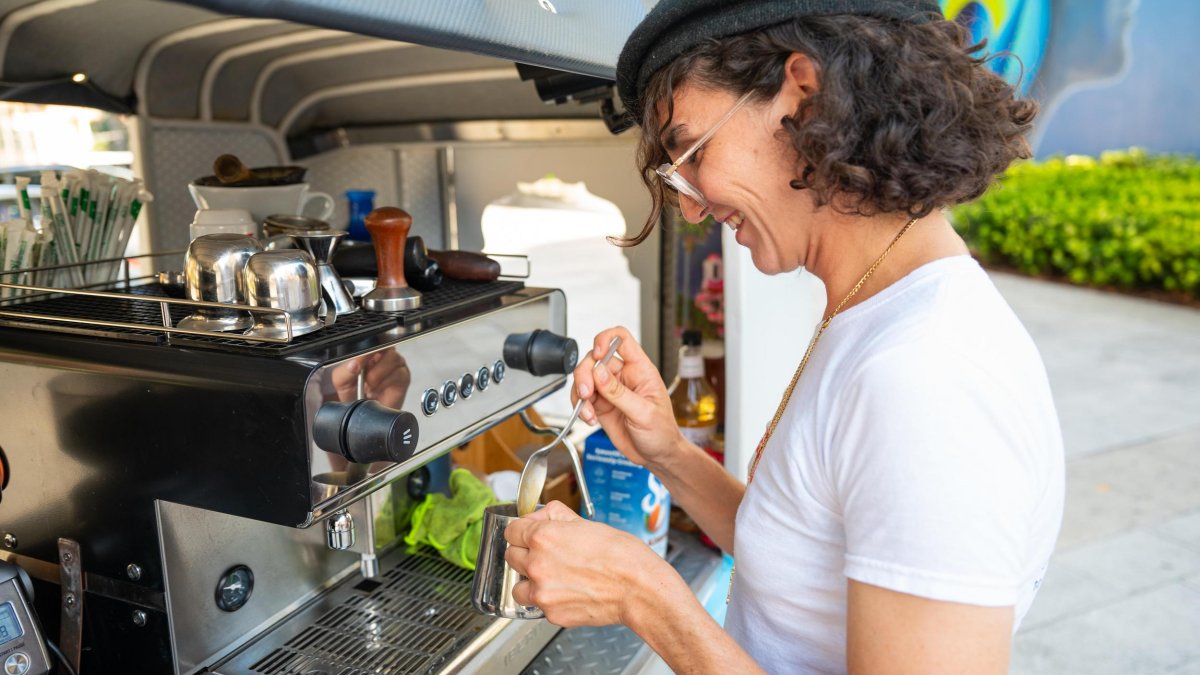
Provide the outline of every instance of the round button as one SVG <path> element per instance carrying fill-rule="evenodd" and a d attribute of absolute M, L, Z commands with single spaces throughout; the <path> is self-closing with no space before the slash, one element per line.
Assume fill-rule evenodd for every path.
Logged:
<path fill-rule="evenodd" d="M 426 416 L 432 416 L 437 410 L 440 403 L 440 396 L 437 390 L 431 388 L 426 390 L 422 396 L 422 401 L 421 405 L 422 411 Z"/>
<path fill-rule="evenodd" d="M 506 364 L 501 360 L 497 360 L 493 366 L 492 373 L 492 378 L 494 382 L 498 384 L 502 382 L 506 373 Z"/>
<path fill-rule="evenodd" d="M 468 373 L 463 375 L 460 379 L 458 386 L 460 396 L 464 399 L 469 398 L 475 390 L 475 378 L 472 374 Z"/>
<path fill-rule="evenodd" d="M 20 652 L 16 652 L 8 657 L 4 663 L 4 672 L 9 675 L 23 675 L 31 668 L 31 661 L 27 654 Z"/>
<path fill-rule="evenodd" d="M 226 571 L 218 581 L 216 592 L 216 602 L 219 609 L 229 612 L 236 611 L 245 605 L 251 595 L 254 583 L 253 572 L 245 565 L 237 565 Z"/>
<path fill-rule="evenodd" d="M 486 390 L 491 381 L 491 371 L 486 367 L 480 368 L 475 377 L 476 388 L 481 391 Z"/>
<path fill-rule="evenodd" d="M 441 395 L 441 402 L 447 407 L 453 406 L 458 397 L 458 386 L 452 381 L 448 381 L 443 384 Z"/>

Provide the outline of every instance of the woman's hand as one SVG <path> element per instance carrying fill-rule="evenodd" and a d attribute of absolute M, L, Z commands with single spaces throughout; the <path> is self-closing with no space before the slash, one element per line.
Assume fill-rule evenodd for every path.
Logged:
<path fill-rule="evenodd" d="M 595 339 L 593 348 L 575 369 L 572 404 L 583 398 L 586 402 L 581 412 L 582 419 L 589 424 L 600 424 L 616 447 L 633 462 L 654 468 L 669 459 L 685 442 L 675 420 L 666 387 L 658 371 L 642 349 L 625 328 L 617 327 L 601 332 Z M 615 336 L 623 338 L 618 351 L 620 359 L 610 360 L 606 368 L 592 369 Z"/>
<path fill-rule="evenodd" d="M 643 542 L 630 534 L 582 518 L 560 502 L 554 501 L 532 514 L 510 523 L 504 532 L 509 545 L 504 558 L 514 570 L 528 578 L 513 587 L 513 597 L 519 604 L 539 607 L 551 623 L 564 627 L 621 624 L 630 625 L 635 615 L 669 601 L 668 592 L 688 589 L 672 568 Z"/>
<path fill-rule="evenodd" d="M 664 659 L 673 672 L 696 673 L 763 673 L 761 669 L 704 610 L 688 586 L 669 564 L 635 536 L 580 517 L 560 502 L 552 502 L 540 510 L 510 523 L 504 534 L 509 545 L 504 558 L 513 569 L 527 578 L 514 586 L 512 596 L 519 604 L 539 607 L 551 623 L 565 627 L 622 624 L 630 628 Z"/>

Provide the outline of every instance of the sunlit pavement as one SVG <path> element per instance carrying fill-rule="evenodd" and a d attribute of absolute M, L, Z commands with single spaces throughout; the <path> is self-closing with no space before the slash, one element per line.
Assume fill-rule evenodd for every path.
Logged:
<path fill-rule="evenodd" d="M 1062 532 L 1043 587 L 1015 640 L 1011 672 L 1025 674 L 1200 674 L 1200 310 L 994 273 L 993 280 L 1032 334 L 1045 360 L 1063 429 L 1067 456 L 1067 501 Z"/>

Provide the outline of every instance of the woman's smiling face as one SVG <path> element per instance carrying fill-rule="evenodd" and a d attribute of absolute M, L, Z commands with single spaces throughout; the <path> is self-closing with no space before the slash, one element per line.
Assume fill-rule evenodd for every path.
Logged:
<path fill-rule="evenodd" d="M 679 196 L 680 210 L 690 222 L 699 222 L 710 215 L 734 230 L 736 242 L 749 249 L 755 266 L 764 273 L 773 274 L 795 270 L 804 264 L 806 224 L 814 216 L 812 203 L 805 192 L 792 189 L 789 184 L 796 174 L 795 150 L 780 132 L 780 119 L 794 110 L 781 96 L 764 103 L 751 101 L 735 112 L 696 152 L 679 166 L 678 172 L 702 193 L 708 203 L 705 207 L 684 195 Z M 662 144 L 673 162 L 681 156 L 734 106 L 739 97 L 727 92 L 686 85 L 674 91 L 674 109 L 671 121 L 662 136 Z"/>

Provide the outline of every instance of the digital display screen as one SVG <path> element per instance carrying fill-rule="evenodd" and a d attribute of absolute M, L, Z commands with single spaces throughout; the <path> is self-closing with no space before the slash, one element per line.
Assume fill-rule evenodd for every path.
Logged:
<path fill-rule="evenodd" d="M 22 636 L 23 632 L 15 612 L 12 602 L 6 602 L 0 606 L 0 644 L 3 644 Z"/>

